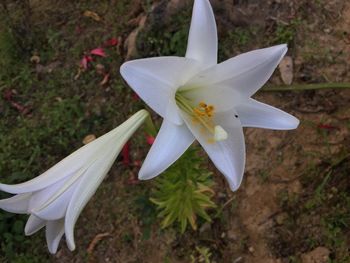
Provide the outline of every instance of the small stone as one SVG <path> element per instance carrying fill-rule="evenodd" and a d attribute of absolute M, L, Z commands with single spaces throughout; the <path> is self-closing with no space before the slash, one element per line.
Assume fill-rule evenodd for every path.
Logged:
<path fill-rule="evenodd" d="M 281 213 L 277 215 L 275 219 L 277 224 L 280 225 L 282 225 L 288 216 L 288 214 L 286 213 Z"/>
<path fill-rule="evenodd" d="M 97 75 L 98 74 L 102 75 L 105 74 L 105 66 L 102 64 L 97 64 L 95 68 L 96 68 Z"/>
<path fill-rule="evenodd" d="M 34 55 L 30 58 L 30 62 L 37 64 L 40 63 L 40 57 L 38 55 Z"/>
<path fill-rule="evenodd" d="M 318 247 L 316 248 L 310 252 L 304 254 L 303 253 L 301 257 L 302 263 L 325 263 L 329 262 L 329 259 L 330 251 L 328 248 L 324 247 Z"/>
<path fill-rule="evenodd" d="M 238 237 L 236 233 L 234 232 L 236 231 L 230 230 L 227 232 L 227 235 L 228 239 L 235 241 L 238 240 Z"/>
<path fill-rule="evenodd" d="M 337 193 L 338 191 L 338 189 L 337 188 L 333 186 L 331 189 L 331 190 L 333 193 Z"/>
<path fill-rule="evenodd" d="M 223 198 L 221 199 L 227 198 L 227 194 L 226 194 L 222 192 L 218 192 L 217 194 L 218 198 Z"/>
<path fill-rule="evenodd" d="M 205 223 L 200 227 L 199 232 L 202 233 L 208 231 L 210 231 L 211 227 L 211 224 L 207 222 Z"/>
<path fill-rule="evenodd" d="M 255 250 L 251 245 L 248 249 L 250 253 L 254 253 Z"/>

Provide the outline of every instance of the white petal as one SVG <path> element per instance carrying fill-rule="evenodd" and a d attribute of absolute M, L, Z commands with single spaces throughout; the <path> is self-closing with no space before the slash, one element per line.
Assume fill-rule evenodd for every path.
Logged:
<path fill-rule="evenodd" d="M 51 254 L 55 254 L 57 251 L 59 243 L 64 233 L 64 221 L 62 218 L 61 220 L 49 221 L 47 222 L 46 231 L 46 239 L 48 247 L 49 250 Z"/>
<path fill-rule="evenodd" d="M 30 215 L 29 219 L 27 221 L 25 228 L 25 235 L 29 236 L 35 233 L 45 226 L 46 224 L 46 220 L 43 220 L 39 218 L 34 215 Z"/>
<path fill-rule="evenodd" d="M 0 200 L 0 208 L 8 212 L 14 213 L 25 214 L 28 212 L 29 202 L 32 194 L 30 193 L 26 193 L 24 194 L 19 194 L 14 196 L 10 198 Z"/>
<path fill-rule="evenodd" d="M 161 127 L 159 132 L 139 172 L 139 179 L 144 180 L 150 179 L 155 177 L 161 173 L 165 170 L 179 158 L 194 141 L 194 137 L 185 125 L 176 125 L 166 120 L 164 120 Z"/>
<path fill-rule="evenodd" d="M 185 85 L 188 86 L 210 87 L 218 89 L 230 87 L 238 91 L 247 98 L 254 94 L 257 90 L 263 86 L 270 77 L 281 60 L 287 51 L 287 45 L 279 45 L 271 47 L 257 50 L 242 54 L 228 60 L 198 74 Z"/>
<path fill-rule="evenodd" d="M 67 244 L 70 250 L 75 250 L 74 233 L 74 226 L 82 210 L 95 192 L 105 177 L 123 146 L 133 134 L 136 130 L 144 121 L 149 114 L 144 109 L 135 114 L 120 126 L 114 130 L 114 136 L 109 143 L 110 147 L 103 154 L 99 155 L 97 160 L 89 167 L 80 180 L 73 194 L 70 202 L 68 206 L 65 218 L 65 232 Z"/>
<path fill-rule="evenodd" d="M 120 72 L 123 77 L 130 86 L 151 108 L 164 118 L 169 118 L 172 122 L 180 124 L 182 123 L 181 117 L 177 115 L 176 106 L 174 103 L 170 104 L 175 96 L 176 89 L 185 83 L 199 71 L 198 63 L 194 60 L 178 57 L 157 57 L 155 58 L 140 59 L 126 62 L 121 67 Z"/>
<path fill-rule="evenodd" d="M 98 187 L 107 174 L 108 171 L 112 165 L 116 157 L 116 155 L 112 158 L 107 158 L 107 156 L 98 160 L 92 165 L 89 168 L 84 175 L 82 179 L 78 184 L 71 198 L 71 200 L 68 206 L 65 219 L 65 228 L 67 243 L 70 249 L 73 250 L 75 249 L 74 234 L 74 226 L 81 212 L 87 203 L 96 191 Z"/>
<path fill-rule="evenodd" d="M 227 133 L 228 137 L 226 140 L 215 142 L 208 136 L 213 136 L 212 134 L 204 132 L 198 124 L 193 124 L 190 119 L 183 115 L 186 123 L 196 138 L 205 150 L 217 168 L 226 178 L 232 191 L 237 190 L 241 183 L 244 174 L 245 158 L 245 146 L 243 132 L 240 122 L 235 116 L 235 112 L 232 111 L 217 113 L 214 120 L 216 124 L 220 125 Z"/>
<path fill-rule="evenodd" d="M 197 60 L 202 63 L 202 68 L 207 68 L 216 64 L 217 62 L 218 43 L 217 36 L 217 31 L 215 19 L 212 8 L 208 0 L 195 0 L 193 9 L 192 18 L 187 48 L 186 57 Z"/>
<path fill-rule="evenodd" d="M 209 105 L 213 105 L 215 107 L 215 111 L 218 112 L 227 111 L 233 109 L 233 107 L 241 102 L 243 98 L 239 92 L 231 88 L 220 88 L 219 90 L 214 87 L 206 87 L 202 88 L 184 89 L 181 92 L 187 99 L 192 101 L 197 106 L 200 102 L 204 102 Z"/>
<path fill-rule="evenodd" d="M 34 210 L 31 212 L 42 219 L 49 220 L 56 220 L 60 219 L 64 217 L 69 203 L 71 199 L 76 186 L 78 182 L 75 183 L 75 184 L 70 187 L 65 191 L 61 194 L 56 197 L 53 201 L 49 202 Z M 48 199 L 52 196 L 47 196 L 47 200 Z"/>
<path fill-rule="evenodd" d="M 67 179 L 64 179 L 43 189 L 35 192 L 33 193 L 32 194 L 29 204 L 28 210 L 31 214 L 34 210 L 41 208 L 40 207 L 47 202 L 47 200 L 51 198 L 56 192 L 60 190 L 60 189 L 64 184 L 66 180 Z"/>
<path fill-rule="evenodd" d="M 250 99 L 245 102 L 235 107 L 243 127 L 251 127 L 272 129 L 279 130 L 284 130 L 295 129 L 299 124 L 299 120 L 293 116 L 283 111 L 266 104 L 257 101 L 253 99 Z"/>

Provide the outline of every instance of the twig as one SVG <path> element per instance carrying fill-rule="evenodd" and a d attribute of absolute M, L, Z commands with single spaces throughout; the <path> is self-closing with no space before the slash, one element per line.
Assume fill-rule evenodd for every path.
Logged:
<path fill-rule="evenodd" d="M 236 196 L 231 197 L 228 201 L 226 201 L 222 207 L 222 210 L 227 206 L 233 201 L 235 200 Z"/>
<path fill-rule="evenodd" d="M 88 254 L 92 254 L 93 251 L 98 242 L 102 240 L 102 239 L 111 235 L 108 231 L 107 233 L 102 233 L 95 236 L 89 245 L 87 251 Z"/>
<path fill-rule="evenodd" d="M 311 90 L 332 89 L 350 89 L 350 83 L 316 83 L 314 84 L 298 84 L 285 86 L 281 86 L 267 85 L 265 86 L 260 90 L 268 92 L 285 91 L 300 91 Z"/>

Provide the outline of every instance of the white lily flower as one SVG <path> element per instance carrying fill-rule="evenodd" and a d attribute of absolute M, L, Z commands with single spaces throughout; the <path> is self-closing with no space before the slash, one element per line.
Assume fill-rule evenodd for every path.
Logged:
<path fill-rule="evenodd" d="M 29 181 L 20 184 L 12 185 L 0 184 L 0 190 L 16 195 L 7 199 L 0 200 L 0 208 L 9 212 L 23 214 L 31 214 L 25 227 L 25 235 L 32 235 L 46 225 L 46 237 L 48 248 L 51 253 L 56 253 L 61 238 L 65 234 L 66 240 L 68 247 L 71 251 L 75 249 L 74 234 L 74 226 L 81 212 L 100 184 L 105 177 L 123 146 L 131 136 L 149 115 L 147 111 L 141 110 L 128 119 L 128 120 L 115 129 L 82 147 L 39 176 Z"/>
<path fill-rule="evenodd" d="M 158 57 L 134 60 L 124 63 L 121 68 L 121 74 L 127 82 L 142 99 L 154 110 L 164 118 L 160 131 L 145 160 L 139 174 L 139 179 L 150 179 L 158 175 L 166 169 L 181 156 L 190 145 L 197 139 L 216 166 L 226 178 L 232 191 L 236 190 L 239 186 L 243 177 L 245 162 L 245 145 L 242 127 L 256 127 L 283 130 L 294 129 L 299 125 L 298 119 L 280 110 L 252 99 L 251 96 L 268 80 L 287 51 L 287 45 L 279 45 L 242 54 L 217 65 L 217 30 L 214 16 L 209 0 L 195 0 L 194 5 L 186 55 L 185 57 Z"/>

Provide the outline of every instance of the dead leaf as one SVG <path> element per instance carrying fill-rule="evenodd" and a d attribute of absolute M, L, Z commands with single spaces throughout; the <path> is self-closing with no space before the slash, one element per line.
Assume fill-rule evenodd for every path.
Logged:
<path fill-rule="evenodd" d="M 110 74 L 108 73 L 106 74 L 105 74 L 103 79 L 100 83 L 101 86 L 103 86 L 107 84 L 109 80 Z"/>
<path fill-rule="evenodd" d="M 147 18 L 147 16 L 146 15 L 142 15 L 139 22 L 138 28 L 137 28 L 131 32 L 127 38 L 124 43 L 124 48 L 128 49 L 127 50 L 126 60 L 128 60 L 131 58 L 136 56 L 137 54 L 137 49 L 136 44 L 138 35 L 140 31 L 144 28 Z"/>
<path fill-rule="evenodd" d="M 97 137 L 93 134 L 90 134 L 86 136 L 83 140 L 83 144 L 85 145 L 95 140 L 96 138 Z"/>
<path fill-rule="evenodd" d="M 83 72 L 81 68 L 78 68 L 78 72 L 77 73 L 74 77 L 74 80 L 78 80 L 81 75 L 82 71 Z"/>
<path fill-rule="evenodd" d="M 289 56 L 287 56 L 283 58 L 279 65 L 279 69 L 283 83 L 287 85 L 291 85 L 293 80 L 293 59 Z"/>
<path fill-rule="evenodd" d="M 98 22 L 101 21 L 101 17 L 96 13 L 92 11 L 88 10 L 87 9 L 84 13 L 84 16 L 87 17 L 88 17 Z"/>

